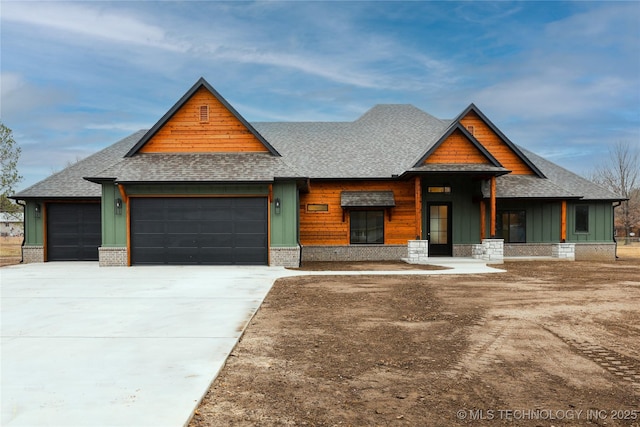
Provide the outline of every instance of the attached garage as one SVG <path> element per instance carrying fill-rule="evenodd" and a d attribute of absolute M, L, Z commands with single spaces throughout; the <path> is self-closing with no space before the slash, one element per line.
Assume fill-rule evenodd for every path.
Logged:
<path fill-rule="evenodd" d="M 101 210 L 100 203 L 48 203 L 46 208 L 47 228 L 47 261 L 98 261 L 98 248 L 101 244 Z"/>
<path fill-rule="evenodd" d="M 171 197 L 159 198 L 155 197 L 141 198 L 131 197 L 130 202 L 130 225 L 131 263 L 138 265 L 170 264 L 177 265 L 268 265 L 268 213 L 266 197 Z"/>

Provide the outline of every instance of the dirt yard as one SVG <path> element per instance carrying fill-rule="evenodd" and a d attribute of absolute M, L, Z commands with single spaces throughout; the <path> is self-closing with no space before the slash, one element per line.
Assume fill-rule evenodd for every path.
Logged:
<path fill-rule="evenodd" d="M 20 262 L 21 258 L 21 246 L 23 238 L 21 237 L 10 237 L 2 236 L 0 239 L 0 267 L 3 266 L 16 264 Z"/>
<path fill-rule="evenodd" d="M 277 282 L 192 419 L 190 426 L 451 426 L 462 425 L 487 426 L 640 426 L 640 249 L 622 257 L 616 262 L 523 262 L 503 264 L 509 272 L 495 275 L 452 276 L 337 276 L 288 278 Z"/>

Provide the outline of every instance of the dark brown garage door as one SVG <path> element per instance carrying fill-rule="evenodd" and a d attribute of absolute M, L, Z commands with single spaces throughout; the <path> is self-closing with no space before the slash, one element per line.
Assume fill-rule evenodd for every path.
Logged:
<path fill-rule="evenodd" d="M 101 211 L 99 203 L 47 203 L 47 261 L 98 261 L 98 248 L 101 244 Z"/>
<path fill-rule="evenodd" d="M 216 265 L 267 265 L 267 198 L 131 198 L 131 259 L 133 264 L 165 264 L 186 265 L 193 264 Z"/>

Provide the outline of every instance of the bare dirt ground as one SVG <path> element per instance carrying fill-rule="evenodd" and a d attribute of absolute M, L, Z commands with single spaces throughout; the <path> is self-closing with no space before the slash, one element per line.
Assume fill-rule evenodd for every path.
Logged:
<path fill-rule="evenodd" d="M 508 273 L 489 275 L 451 276 L 310 276 L 278 280 L 191 420 L 190 427 L 299 425 L 316 426 L 503 426 L 640 426 L 640 247 L 614 262 L 516 262 L 503 264 Z"/>
<path fill-rule="evenodd" d="M 21 237 L 10 237 L 2 236 L 0 239 L 0 266 L 13 265 L 19 263 L 21 259 L 21 246 L 23 238 Z"/>

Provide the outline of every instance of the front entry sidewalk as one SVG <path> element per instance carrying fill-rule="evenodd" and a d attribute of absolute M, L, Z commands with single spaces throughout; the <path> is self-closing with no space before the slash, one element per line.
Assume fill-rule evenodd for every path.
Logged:
<path fill-rule="evenodd" d="M 307 272 L 268 267 L 119 267 L 101 268 L 94 262 L 67 262 L 19 265 L 0 269 L 1 352 L 1 411 L 0 425 L 5 426 L 130 426 L 179 427 L 187 422 L 275 281 L 281 277 L 315 274 L 471 274 L 499 271 L 475 260 L 444 258 L 433 263 L 453 269 L 446 270 L 409 270 L 385 272 Z"/>

